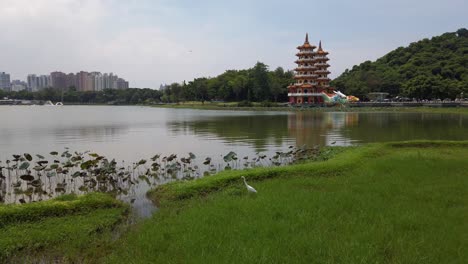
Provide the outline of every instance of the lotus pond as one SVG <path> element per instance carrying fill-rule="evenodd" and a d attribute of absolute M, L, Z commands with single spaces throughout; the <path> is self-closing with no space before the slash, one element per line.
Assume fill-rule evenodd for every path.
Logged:
<path fill-rule="evenodd" d="M 83 194 L 91 192 L 99 192 L 108 193 L 122 200 L 127 201 L 133 204 L 137 199 L 142 199 L 138 190 L 142 188 L 150 188 L 172 180 L 189 180 L 215 174 L 221 170 L 225 170 L 288 165 L 301 160 L 317 159 L 326 156 L 328 150 L 322 151 L 317 147 L 309 149 L 305 147 L 297 148 L 290 146 L 288 152 L 277 152 L 271 157 L 258 153 L 253 157 L 244 156 L 240 159 L 235 152 L 231 151 L 223 156 L 223 163 L 213 164 L 211 156 L 197 162 L 196 154 L 190 152 L 186 157 L 178 157 L 177 153 L 164 156 L 157 154 L 148 159 L 144 159 L 128 164 L 123 161 L 119 163 L 98 154 L 87 151 L 82 153 L 65 149 L 61 154 L 54 150 L 45 156 L 38 154 L 33 155 L 28 153 L 12 155 L 12 159 L 0 162 L 0 203 L 27 203 L 45 200 L 65 194 Z"/>

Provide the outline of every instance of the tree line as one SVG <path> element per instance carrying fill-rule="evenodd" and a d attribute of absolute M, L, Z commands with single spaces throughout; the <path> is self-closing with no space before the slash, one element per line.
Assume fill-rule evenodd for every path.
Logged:
<path fill-rule="evenodd" d="M 229 70 L 213 78 L 197 78 L 187 83 L 185 80 L 182 84 L 174 83 L 163 88 L 161 102 L 201 101 L 199 102 L 212 101 L 253 101 L 258 102 L 267 101 L 282 102 L 287 101 L 287 86 L 293 82 L 293 71 L 285 71 L 281 66 L 270 72 L 268 67 L 265 63 L 257 62 L 254 67 L 246 70 Z"/>
<path fill-rule="evenodd" d="M 332 81 L 332 85 L 343 92 L 364 98 L 371 92 L 386 92 L 393 96 L 404 96 L 412 98 L 423 99 L 447 98 L 454 99 L 468 94 L 468 30 L 463 28 L 455 32 L 446 33 L 431 39 L 426 39 L 410 44 L 407 48 L 400 47 L 373 62 L 368 61 L 355 66 L 350 70 L 346 70 L 341 76 Z"/>
<path fill-rule="evenodd" d="M 292 71 L 286 71 L 280 67 L 271 72 L 265 63 L 257 62 L 254 67 L 244 70 L 229 70 L 215 77 L 209 78 L 205 77 L 201 78 L 197 78 L 189 82 L 175 83 L 165 86 L 161 89 L 157 90 L 146 88 L 142 89 L 134 88 L 120 90 L 110 89 L 106 89 L 102 91 L 77 91 L 75 87 L 70 87 L 63 91 L 59 89 L 49 88 L 42 89 L 36 92 L 30 92 L 25 90 L 17 92 L 7 92 L 0 90 L 0 98 L 7 97 L 12 99 L 35 100 L 45 101 L 50 100 L 55 102 L 60 101 L 67 103 L 98 104 L 102 103 L 115 104 L 141 104 L 164 103 L 177 103 L 187 101 L 199 101 L 203 103 L 207 101 L 238 101 L 261 102 L 267 101 L 272 102 L 283 102 L 287 101 L 287 86 L 294 81 Z"/>
<path fill-rule="evenodd" d="M 0 90 L 0 98 L 7 97 L 11 99 L 34 100 L 41 101 L 45 101 L 49 100 L 55 102 L 61 101 L 65 103 L 92 104 L 149 104 L 156 103 L 161 101 L 162 92 L 160 91 L 147 88 L 142 89 L 134 88 L 118 90 L 114 89 L 105 89 L 102 91 L 78 91 L 73 87 L 64 90 L 62 95 L 62 89 L 49 88 L 45 88 L 35 92 L 24 90 L 16 92 L 7 92 Z"/>

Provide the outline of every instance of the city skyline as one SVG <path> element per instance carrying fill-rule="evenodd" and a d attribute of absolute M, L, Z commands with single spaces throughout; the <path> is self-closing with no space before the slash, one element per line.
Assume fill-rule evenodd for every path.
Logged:
<path fill-rule="evenodd" d="M 8 91 L 16 91 L 27 90 L 33 92 L 39 91 L 42 89 L 52 87 L 50 88 L 62 89 L 74 87 L 79 91 L 101 91 L 104 89 L 129 89 L 129 82 L 115 74 L 111 73 L 103 73 L 96 71 L 89 72 L 87 71 L 80 71 L 76 73 L 67 73 L 60 71 L 54 71 L 47 75 L 29 74 L 27 75 L 25 80 L 16 79 L 12 78 L 8 72 L 0 72 L 0 89 Z"/>
<path fill-rule="evenodd" d="M 0 23 L 7 37 L 0 44 L 0 50 L 4 51 L 0 65 L 0 69 L 8 71 L 13 79 L 21 78 L 32 72 L 52 72 L 58 68 L 66 72 L 78 72 L 82 69 L 105 69 L 125 75 L 133 87 L 157 88 L 161 83 L 188 81 L 198 77 L 215 76 L 229 69 L 244 69 L 252 67 L 257 61 L 264 62 L 273 69 L 279 66 L 291 70 L 295 67 L 291 61 L 294 55 L 290 48 L 308 32 L 312 43 L 318 43 L 321 39 L 324 49 L 331 52 L 331 78 L 336 77 L 346 69 L 367 60 L 374 60 L 392 50 L 423 38 L 428 38 L 466 26 L 468 21 L 463 10 L 468 9 L 468 2 L 459 0 L 442 1 L 381 1 L 290 1 L 287 5 L 282 1 L 251 1 L 243 0 L 234 2 L 216 1 L 143 1 L 133 2 L 114 0 L 39 0 L 35 1 L 17 0 L 0 0 Z"/>

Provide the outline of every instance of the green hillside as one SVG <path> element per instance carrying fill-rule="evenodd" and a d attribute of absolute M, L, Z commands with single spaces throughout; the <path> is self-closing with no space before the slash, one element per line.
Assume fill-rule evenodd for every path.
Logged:
<path fill-rule="evenodd" d="M 369 92 L 387 92 L 392 96 L 404 96 L 421 99 L 448 98 L 454 99 L 461 96 L 468 97 L 468 30 L 463 28 L 453 32 L 446 33 L 432 38 L 412 43 L 407 47 L 399 47 L 374 62 L 368 61 L 355 66 L 351 70 L 347 70 L 332 82 L 333 86 L 346 93 L 365 98 Z"/>

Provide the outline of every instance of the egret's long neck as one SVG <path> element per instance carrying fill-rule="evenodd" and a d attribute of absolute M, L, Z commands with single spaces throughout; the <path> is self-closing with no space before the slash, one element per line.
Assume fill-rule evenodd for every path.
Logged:
<path fill-rule="evenodd" d="M 247 186 L 248 185 L 245 178 L 243 178 L 244 184 Z"/>

